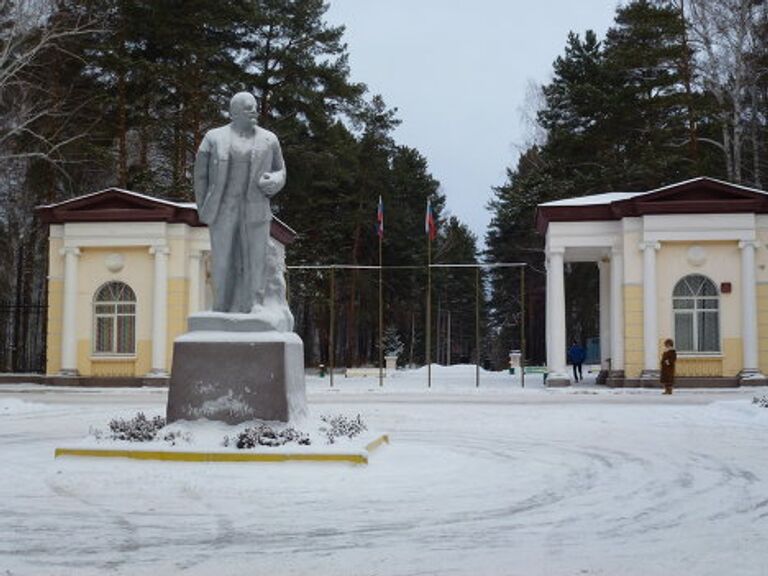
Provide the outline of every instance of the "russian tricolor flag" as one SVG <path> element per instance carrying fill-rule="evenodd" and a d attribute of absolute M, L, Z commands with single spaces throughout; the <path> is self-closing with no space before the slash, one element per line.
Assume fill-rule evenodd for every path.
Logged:
<path fill-rule="evenodd" d="M 436 222 L 432 208 L 430 199 L 427 199 L 427 203 L 425 219 L 425 232 L 429 237 L 431 241 L 435 239 L 437 235 L 437 229 Z"/>
<path fill-rule="evenodd" d="M 383 238 L 384 232 L 384 214 L 383 201 L 380 195 L 379 200 L 377 214 L 377 232 L 379 239 Z"/>

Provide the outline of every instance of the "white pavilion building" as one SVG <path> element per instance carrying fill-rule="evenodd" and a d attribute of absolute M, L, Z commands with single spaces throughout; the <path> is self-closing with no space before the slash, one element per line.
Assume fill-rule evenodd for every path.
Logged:
<path fill-rule="evenodd" d="M 602 366 L 609 386 L 657 385 L 663 340 L 673 338 L 678 352 L 677 384 L 693 386 L 727 386 L 765 384 L 768 364 L 768 194 L 763 191 L 707 178 L 698 178 L 645 192 L 600 194 L 539 204 L 536 219 L 537 230 L 546 237 L 547 285 L 546 318 L 548 385 L 569 385 L 566 351 L 565 263 L 572 262 L 596 262 L 599 270 L 600 345 Z"/>

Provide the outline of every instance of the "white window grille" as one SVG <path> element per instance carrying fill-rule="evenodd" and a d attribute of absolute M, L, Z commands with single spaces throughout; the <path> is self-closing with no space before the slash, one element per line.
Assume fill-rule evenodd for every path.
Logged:
<path fill-rule="evenodd" d="M 715 353 L 720 352 L 719 296 L 717 287 L 713 281 L 703 275 L 693 274 L 683 278 L 674 286 L 673 295 L 674 327 L 676 349 L 681 352 L 698 353 Z"/>
<path fill-rule="evenodd" d="M 93 353 L 103 355 L 135 355 L 136 296 L 134 292 L 127 284 L 120 282 L 109 282 L 98 289 L 94 298 L 94 337 Z"/>

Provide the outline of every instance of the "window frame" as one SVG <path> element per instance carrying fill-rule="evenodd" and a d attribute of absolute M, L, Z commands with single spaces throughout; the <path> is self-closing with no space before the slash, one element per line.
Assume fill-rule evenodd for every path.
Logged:
<path fill-rule="evenodd" d="M 720 293 L 716 283 L 709 277 L 699 273 L 691 273 L 682 277 L 674 284 L 672 292 L 672 327 L 677 351 L 681 356 L 719 357 L 723 355 L 721 319 Z M 700 350 L 701 345 L 699 334 L 700 317 L 705 314 L 715 316 L 715 322 L 717 350 Z M 678 315 L 691 317 L 691 324 L 693 349 L 685 350 L 680 347 L 682 341 L 677 332 L 677 321 Z M 701 277 L 704 281 L 701 285 L 697 294 L 681 296 L 675 296 L 676 289 L 687 279 L 696 276 Z M 692 308 L 676 308 L 675 303 L 683 300 L 692 301 Z M 701 288 L 708 283 L 714 290 L 714 294 L 703 295 Z M 707 308 L 703 306 L 704 301 L 713 301 L 718 305 L 714 308 Z"/>
<path fill-rule="evenodd" d="M 134 290 L 125 282 L 112 280 L 101 285 L 94 293 L 92 301 L 92 332 L 93 336 L 91 350 L 92 356 L 99 358 L 135 358 L 137 345 L 136 329 L 137 315 L 137 299 Z M 100 324 L 99 319 L 112 318 L 110 339 L 111 345 L 110 350 L 99 350 L 99 345 L 101 341 Z M 127 339 L 130 345 L 126 351 L 119 351 L 118 346 L 120 330 L 125 324 L 126 318 L 132 318 L 133 323 L 131 337 Z M 106 300 L 98 299 L 105 290 L 112 290 L 112 294 L 118 293 L 118 298 Z M 105 307 L 110 305 L 113 309 L 108 312 L 99 311 L 99 307 Z M 131 307 L 128 311 L 120 310 L 120 307 Z M 119 287 L 119 292 L 115 292 L 115 287 Z"/>

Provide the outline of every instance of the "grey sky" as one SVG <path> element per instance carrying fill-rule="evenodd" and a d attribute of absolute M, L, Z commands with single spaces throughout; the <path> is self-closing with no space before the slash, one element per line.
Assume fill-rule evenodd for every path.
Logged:
<path fill-rule="evenodd" d="M 451 212 L 472 228 L 482 244 L 490 216 L 485 207 L 491 196 L 491 186 L 504 183 L 506 168 L 517 161 L 519 146 L 526 141 L 528 131 L 520 117 L 530 82 L 545 83 L 551 76 L 551 63 L 563 51 L 568 32 L 594 29 L 601 37 L 612 22 L 618 0 L 423 0 L 330 0 L 328 22 L 345 25 L 353 80 L 367 83 L 371 93 L 381 93 L 390 107 L 397 107 L 402 123 L 396 133 L 397 142 L 418 148 L 428 159 L 432 174 L 440 181 Z"/>

